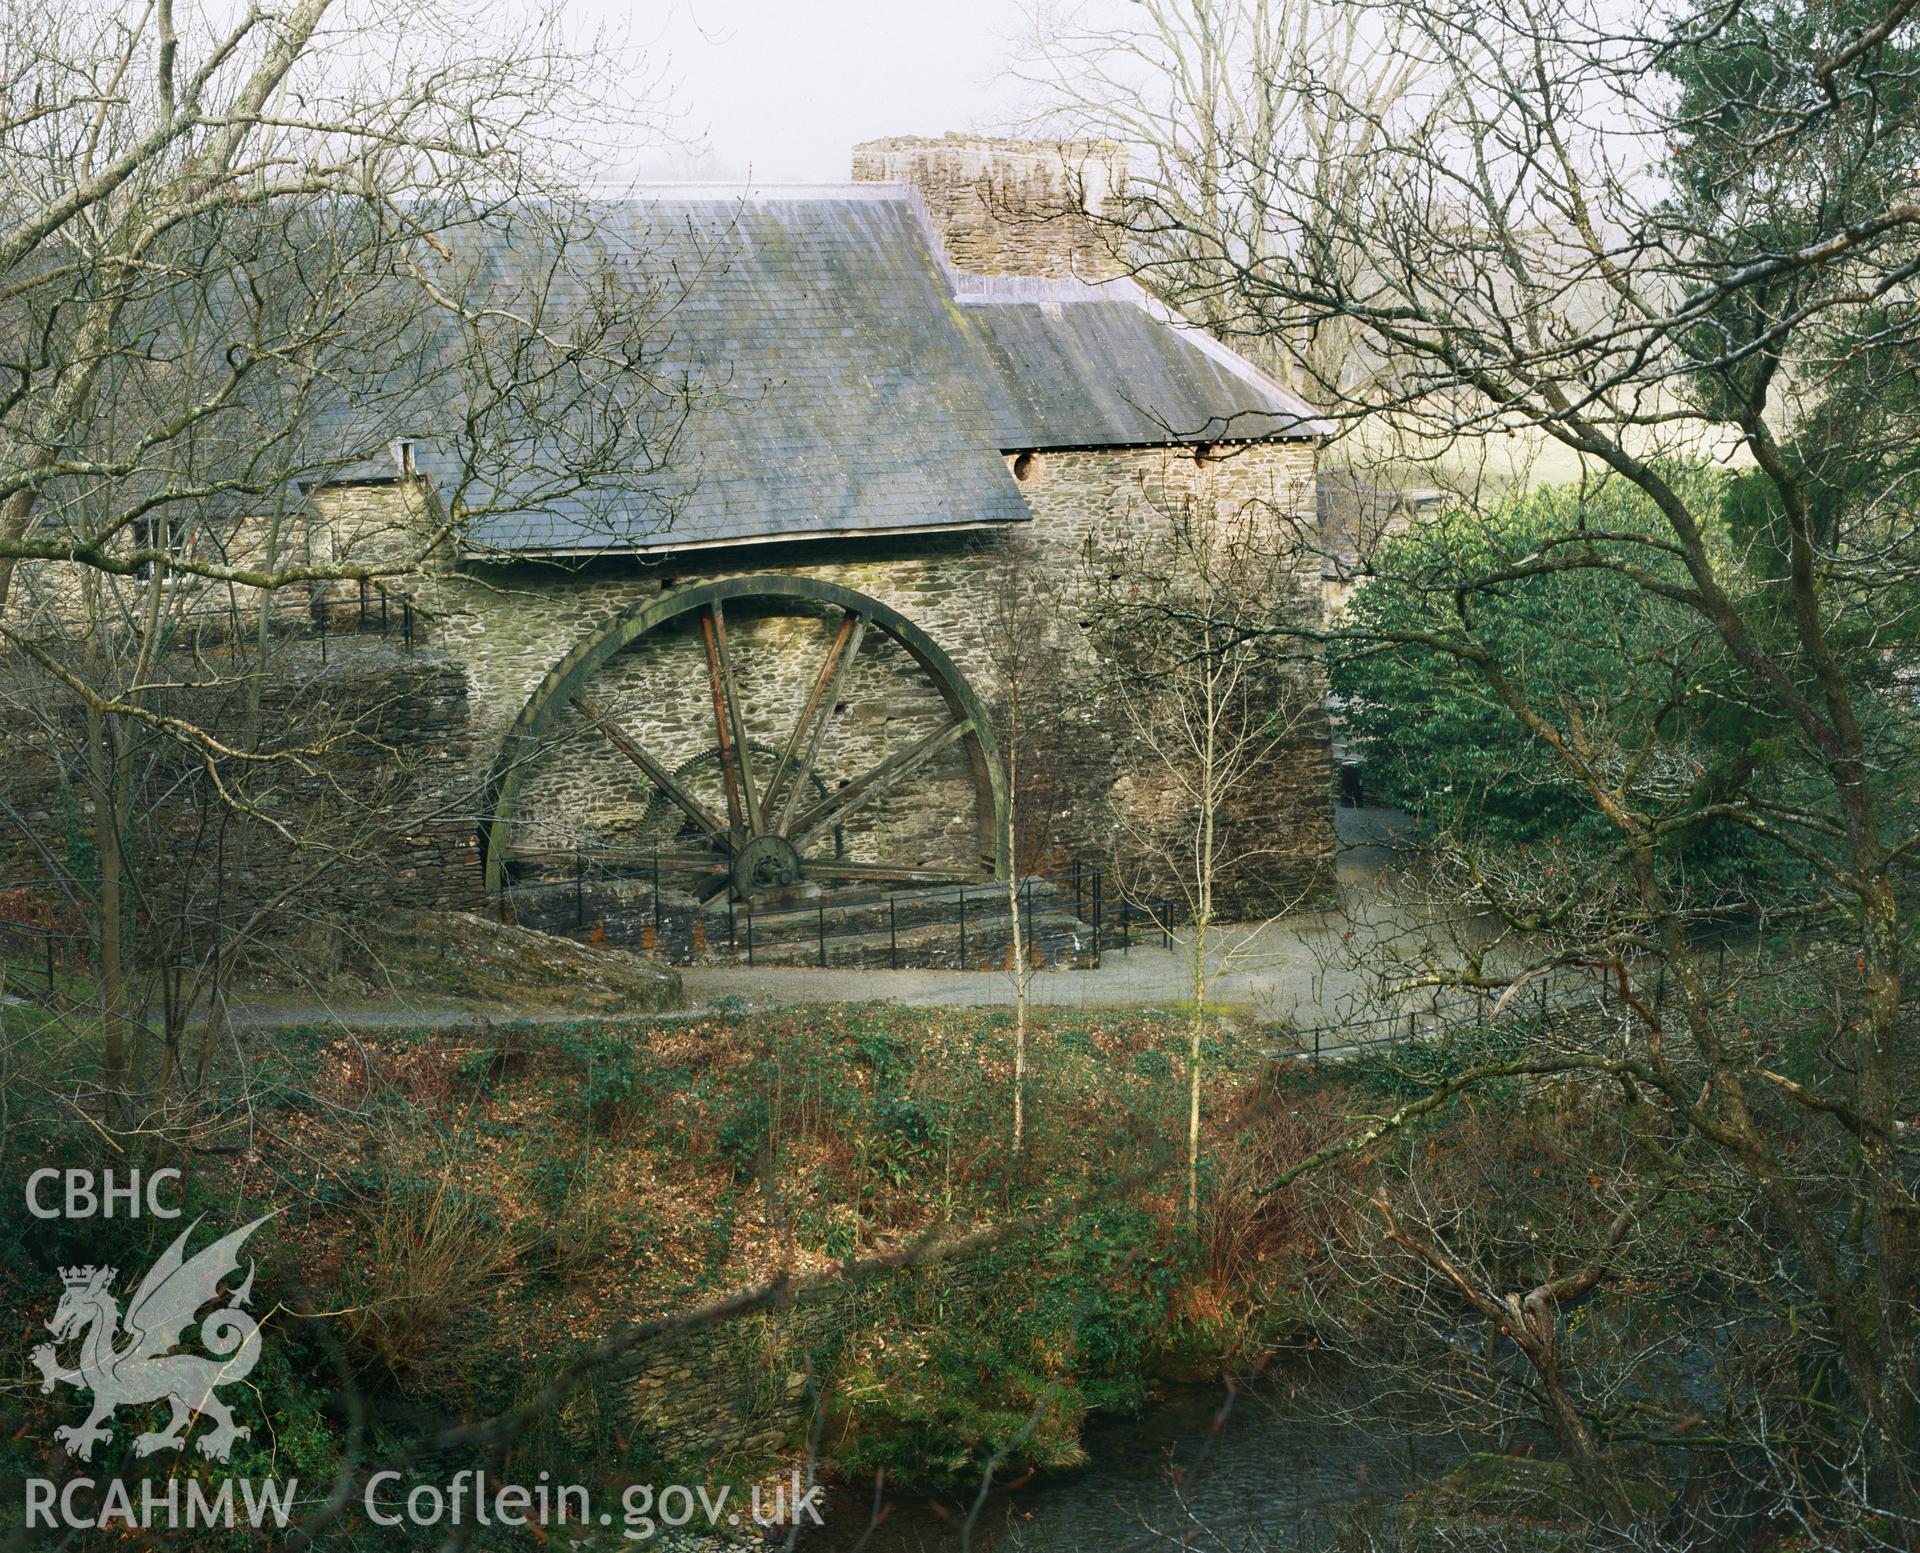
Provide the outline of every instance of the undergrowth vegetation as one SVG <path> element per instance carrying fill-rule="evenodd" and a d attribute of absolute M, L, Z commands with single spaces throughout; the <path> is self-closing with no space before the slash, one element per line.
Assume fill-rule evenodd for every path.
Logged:
<path fill-rule="evenodd" d="M 113 1257 L 127 1289 L 196 1213 L 210 1230 L 279 1210 L 248 1248 L 262 1263 L 254 1310 L 271 1310 L 252 1442 L 279 1474 L 325 1479 L 349 1417 L 368 1419 L 374 1456 L 432 1420 L 493 1414 L 522 1400 L 582 1345 L 627 1320 L 669 1315 L 762 1280 L 1035 1215 L 1044 1227 L 967 1257 L 888 1270 L 712 1333 L 660 1370 L 644 1351 L 536 1421 L 515 1452 L 523 1470 L 591 1463 L 612 1485 L 678 1466 L 754 1472 L 815 1434 L 831 1470 L 931 1486 L 963 1480 L 997 1449 L 1036 1465 L 1073 1463 L 1087 1413 L 1137 1405 L 1160 1377 L 1240 1366 L 1288 1328 L 1313 1240 L 1291 1195 L 1260 1192 L 1276 1163 L 1320 1142 L 1339 1122 L 1325 1098 L 1265 1108 L 1264 1059 L 1223 1028 L 1211 1054 L 1206 1195 L 1197 1225 L 1183 1211 L 1183 1020 L 1151 1013 L 1059 1014 L 1035 1035 L 1025 1152 L 1008 1150 L 1011 1029 L 1004 1014 L 850 1005 L 622 1026 L 572 1023 L 373 1036 L 294 1032 L 250 1053 L 218 1122 L 163 1158 L 186 1168 L 187 1219 L 6 1226 L 15 1256 L 0 1277 L 15 1309 L 47 1307 L 60 1261 Z M 55 1466 L 49 1442 L 72 1397 L 16 1399 L 15 1472 Z M 51 1114 L 8 1135 L 10 1152 L 94 1163 L 85 1129 Z"/>

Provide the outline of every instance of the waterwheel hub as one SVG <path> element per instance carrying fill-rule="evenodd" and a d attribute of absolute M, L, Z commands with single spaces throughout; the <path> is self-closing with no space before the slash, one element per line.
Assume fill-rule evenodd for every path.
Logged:
<path fill-rule="evenodd" d="M 737 896 L 752 898 L 788 888 L 800 882 L 802 875 L 802 862 L 797 849 L 785 837 L 775 834 L 760 834 L 749 837 L 737 850 L 732 869 L 732 882 Z"/>

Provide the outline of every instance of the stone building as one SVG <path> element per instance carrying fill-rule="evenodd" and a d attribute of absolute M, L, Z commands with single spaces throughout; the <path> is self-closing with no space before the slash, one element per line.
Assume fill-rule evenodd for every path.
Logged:
<path fill-rule="evenodd" d="M 659 271 L 694 277 L 672 310 L 665 366 L 695 388 L 669 472 L 521 510 L 496 500 L 411 587 L 417 650 L 465 675 L 467 731 L 460 760 L 435 763 L 433 867 L 410 889 L 445 896 L 563 877 L 571 870 L 663 879 L 692 899 L 986 877 L 1005 863 L 994 624 L 1016 606 L 1041 614 L 1046 654 L 1072 657 L 1089 576 L 1133 552 L 1169 511 L 1267 513 L 1276 525 L 1313 518 L 1319 424 L 1304 403 L 1126 278 L 1110 237 L 1126 175 L 1117 147 L 947 138 L 882 140 L 856 147 L 848 184 L 761 189 L 666 187 L 604 212 L 605 238 Z M 1272 866 L 1243 893 L 1249 907 L 1312 895 L 1332 865 L 1331 783 L 1324 711 L 1317 709 L 1262 774 L 1258 816 L 1273 834 Z M 310 497 L 315 558 L 350 553 L 359 536 L 415 528 L 448 484 L 436 426 L 396 426 L 392 462 L 349 470 Z M 1108 798 L 1131 764 L 1106 731 L 1067 720 L 1046 730 L 1059 747 L 1022 756 L 1070 771 L 1072 793 L 1024 861 L 1057 866 L 1114 849 Z M 1302 610 L 1318 609 L 1318 557 L 1298 575 Z"/>

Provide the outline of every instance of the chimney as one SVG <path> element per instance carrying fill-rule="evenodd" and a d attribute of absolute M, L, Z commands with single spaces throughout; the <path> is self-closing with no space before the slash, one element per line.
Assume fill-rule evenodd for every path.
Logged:
<path fill-rule="evenodd" d="M 907 183 L 918 189 L 953 266 L 966 274 L 1109 279 L 1124 273 L 1118 228 L 1128 170 L 1124 148 L 1100 141 L 1061 142 L 1005 140 L 949 134 L 943 138 L 899 137 L 865 142 L 853 148 L 853 180 Z"/>

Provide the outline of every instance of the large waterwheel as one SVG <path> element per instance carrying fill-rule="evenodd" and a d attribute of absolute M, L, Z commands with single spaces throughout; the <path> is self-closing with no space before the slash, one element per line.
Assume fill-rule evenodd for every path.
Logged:
<path fill-rule="evenodd" d="M 739 899 L 890 883 L 964 881 L 999 875 L 1005 867 L 1005 800 L 1001 773 L 984 709 L 946 654 L 911 621 L 878 601 L 834 583 L 773 574 L 733 578 L 673 589 L 634 607 L 581 642 L 544 677 L 508 731 L 488 785 L 487 880 L 490 891 L 569 845 L 582 857 L 623 860 L 631 873 L 653 872 L 705 901 L 729 890 Z"/>

